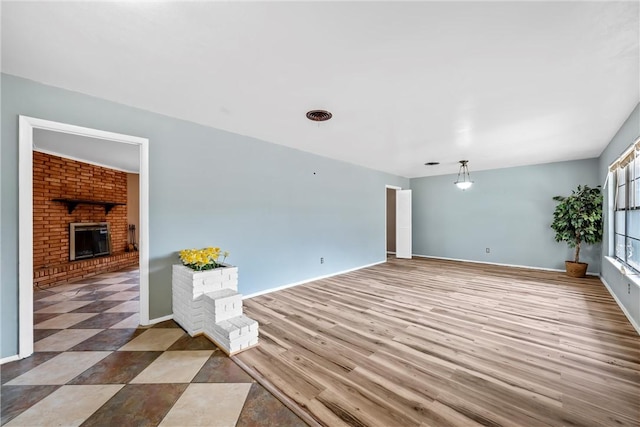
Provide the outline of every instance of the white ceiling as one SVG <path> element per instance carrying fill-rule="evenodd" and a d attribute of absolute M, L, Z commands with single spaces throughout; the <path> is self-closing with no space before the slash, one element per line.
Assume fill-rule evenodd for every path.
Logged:
<path fill-rule="evenodd" d="M 140 158 L 138 145 L 131 144 L 59 132 L 40 129 L 34 129 L 33 144 L 34 150 L 82 161 L 110 168 L 132 173 L 139 173 Z"/>
<path fill-rule="evenodd" d="M 598 156 L 640 99 L 640 2 L 249 2 L 2 2 L 2 71 L 37 81 L 407 177 L 457 172 L 457 160 L 469 159 L 470 171 Z M 305 112 L 316 107 L 331 110 L 334 119 L 319 125 L 305 119 Z M 440 161 L 442 165 L 430 168 L 423 165 L 426 161 Z"/>

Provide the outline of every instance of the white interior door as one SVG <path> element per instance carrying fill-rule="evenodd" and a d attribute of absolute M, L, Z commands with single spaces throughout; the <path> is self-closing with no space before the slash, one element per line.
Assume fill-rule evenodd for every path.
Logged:
<path fill-rule="evenodd" d="M 411 190 L 398 190 L 396 193 L 396 258 L 406 258 L 410 259 L 412 256 L 412 218 L 411 214 L 412 204 L 412 194 Z"/>

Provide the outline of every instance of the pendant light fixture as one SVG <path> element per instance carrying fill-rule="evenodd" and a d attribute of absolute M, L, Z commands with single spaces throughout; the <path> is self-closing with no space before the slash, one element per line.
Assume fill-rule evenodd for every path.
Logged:
<path fill-rule="evenodd" d="M 470 175 L 467 164 L 468 164 L 468 160 L 460 160 L 459 162 L 461 165 L 458 173 L 457 180 L 454 182 L 457 187 L 464 191 L 472 186 L 473 182 L 470 178 Z"/>

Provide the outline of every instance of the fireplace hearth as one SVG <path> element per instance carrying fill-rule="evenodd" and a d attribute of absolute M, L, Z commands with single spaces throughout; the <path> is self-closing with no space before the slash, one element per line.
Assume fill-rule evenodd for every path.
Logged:
<path fill-rule="evenodd" d="M 69 256 L 70 261 L 92 258 L 103 256 L 110 255 L 111 251 L 111 246 L 110 229 L 109 224 L 105 222 L 99 223 L 70 223 Z"/>

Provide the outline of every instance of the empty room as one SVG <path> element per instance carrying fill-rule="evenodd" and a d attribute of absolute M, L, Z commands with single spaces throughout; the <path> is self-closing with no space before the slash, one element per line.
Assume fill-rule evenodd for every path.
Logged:
<path fill-rule="evenodd" d="M 419 2 L 1 1 L 0 266 L 0 425 L 13 426 L 537 426 L 640 426 L 640 1 L 429 1 Z"/>

